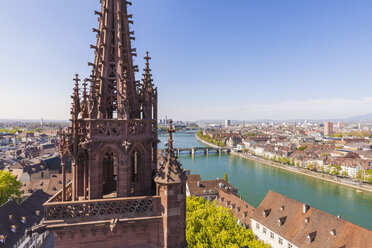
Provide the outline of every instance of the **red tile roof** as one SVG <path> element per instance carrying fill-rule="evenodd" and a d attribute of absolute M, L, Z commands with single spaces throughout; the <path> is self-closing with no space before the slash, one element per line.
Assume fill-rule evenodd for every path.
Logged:
<path fill-rule="evenodd" d="M 251 218 L 272 230 L 298 247 L 322 247 L 339 248 L 343 247 L 348 248 L 355 248 L 359 247 L 364 248 L 372 248 L 372 232 L 366 229 L 339 218 L 325 212 L 309 206 L 305 214 L 303 211 L 304 204 L 275 192 L 269 191 L 265 198 L 253 213 Z M 310 244 L 307 240 L 308 235 L 314 238 Z M 280 218 L 286 217 L 283 224 L 279 225 Z M 264 218 L 264 211 L 268 213 Z M 332 232 L 336 233 L 333 236 Z"/>

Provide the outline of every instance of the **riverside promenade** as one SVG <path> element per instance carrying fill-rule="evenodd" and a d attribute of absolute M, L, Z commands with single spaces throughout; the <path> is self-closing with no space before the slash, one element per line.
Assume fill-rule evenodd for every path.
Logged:
<path fill-rule="evenodd" d="M 248 154 L 231 151 L 230 154 L 236 156 L 253 161 L 257 162 L 274 167 L 291 172 L 322 180 L 342 185 L 353 188 L 357 190 L 372 192 L 372 185 L 365 183 L 356 183 L 349 179 L 339 177 L 325 173 L 314 171 L 309 170 L 304 168 L 292 166 L 284 164 Z M 210 146 L 216 148 L 226 148 L 224 147 L 220 147 L 216 145 L 210 143 L 203 140 L 196 135 L 196 139 L 205 145 Z"/>

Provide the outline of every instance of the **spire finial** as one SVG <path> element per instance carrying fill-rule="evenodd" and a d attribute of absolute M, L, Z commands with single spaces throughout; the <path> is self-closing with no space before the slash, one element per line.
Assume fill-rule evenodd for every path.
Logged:
<path fill-rule="evenodd" d="M 173 123 L 172 118 L 169 122 L 169 129 L 168 127 L 167 131 L 169 134 L 169 143 L 168 141 L 169 145 L 168 146 L 169 154 L 174 154 L 173 147 L 173 133 L 177 132 L 176 131 L 173 127 Z"/>
<path fill-rule="evenodd" d="M 151 59 L 151 57 L 149 57 L 149 53 L 147 50 L 146 55 L 147 56 L 143 58 L 146 60 L 146 69 L 150 69 L 150 62 L 149 62 Z"/>
<path fill-rule="evenodd" d="M 78 75 L 76 72 L 75 77 L 73 80 L 75 81 L 75 88 L 77 88 L 77 90 L 79 86 L 79 82 L 81 81 L 79 78 L 79 73 Z"/>

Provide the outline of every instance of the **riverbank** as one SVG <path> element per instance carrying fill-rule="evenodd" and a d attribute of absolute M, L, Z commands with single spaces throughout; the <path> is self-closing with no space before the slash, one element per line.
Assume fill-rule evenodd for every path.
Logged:
<path fill-rule="evenodd" d="M 317 179 L 326 181 L 334 183 L 353 188 L 355 189 L 372 193 L 372 185 L 364 183 L 356 184 L 348 179 L 340 178 L 336 176 L 324 173 L 313 171 L 308 170 L 303 168 L 291 166 L 265 159 L 260 157 L 247 154 L 239 153 L 231 151 L 231 155 L 237 156 L 246 159 L 264 164 L 291 172 L 303 175 Z M 223 148 L 225 147 L 220 147 L 205 141 L 196 136 L 195 136 L 197 140 L 206 145 L 215 148 Z"/>
<path fill-rule="evenodd" d="M 198 135 L 195 135 L 196 139 L 200 142 L 206 145 L 207 146 L 219 149 L 220 148 L 222 149 L 226 147 L 221 147 L 210 143 L 206 141 L 205 141 L 197 136 Z"/>

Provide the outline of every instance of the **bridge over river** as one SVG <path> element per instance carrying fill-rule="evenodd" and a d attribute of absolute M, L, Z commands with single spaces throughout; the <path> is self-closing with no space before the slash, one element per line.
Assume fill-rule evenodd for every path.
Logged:
<path fill-rule="evenodd" d="M 299 201 L 307 204 L 364 227 L 372 231 L 372 192 L 357 193 L 355 189 L 345 186 L 321 180 L 290 172 L 277 168 L 231 155 L 227 153 L 217 154 L 216 150 L 206 146 L 202 149 L 195 149 L 201 147 L 205 146 L 196 139 L 195 132 L 190 134 L 178 133 L 174 134 L 174 146 L 177 152 L 180 148 L 180 154 L 186 153 L 180 156 L 180 161 L 184 169 L 190 169 L 192 174 L 200 174 L 203 180 L 211 180 L 223 177 L 224 173 L 228 174 L 229 182 L 239 189 L 239 195 L 246 201 L 256 208 L 260 204 L 270 189 Z M 165 145 L 169 137 L 168 135 L 159 135 L 160 143 L 159 145 L 160 149 L 166 149 Z M 201 154 L 198 156 L 189 156 L 193 148 L 195 154 Z M 209 156 L 202 155 L 207 151 L 203 149 L 208 149 Z"/>
<path fill-rule="evenodd" d="M 221 148 L 203 147 L 191 147 L 189 148 L 174 148 L 176 154 L 179 156 L 183 154 L 187 154 L 194 155 L 198 153 L 203 153 L 207 155 L 210 153 L 214 153 L 218 154 L 225 153 L 230 153 L 230 149 L 228 148 Z M 163 148 L 162 150 L 164 150 Z"/>

